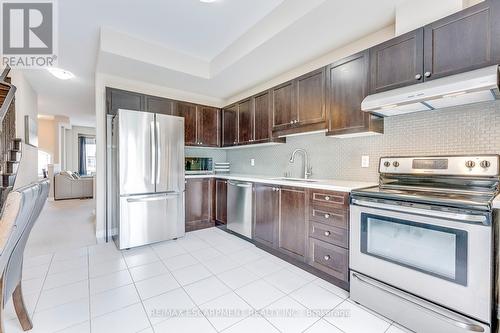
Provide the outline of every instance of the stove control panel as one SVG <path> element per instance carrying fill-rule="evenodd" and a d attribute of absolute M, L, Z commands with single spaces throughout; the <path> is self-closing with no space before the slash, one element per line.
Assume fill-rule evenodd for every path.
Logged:
<path fill-rule="evenodd" d="M 380 159 L 379 169 L 379 173 L 409 174 L 423 174 L 452 175 L 465 176 L 469 175 L 474 176 L 500 176 L 500 155 L 478 155 L 476 156 L 442 156 L 420 157 L 384 157 Z"/>

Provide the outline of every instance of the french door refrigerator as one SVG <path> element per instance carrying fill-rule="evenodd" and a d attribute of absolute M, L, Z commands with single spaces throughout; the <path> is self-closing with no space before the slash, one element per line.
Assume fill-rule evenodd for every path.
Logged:
<path fill-rule="evenodd" d="M 116 204 L 117 221 L 113 238 L 118 248 L 123 249 L 154 243 L 184 236 L 185 228 L 184 193 L 185 189 L 184 168 L 184 118 L 178 117 L 137 111 L 119 110 L 114 120 L 113 133 L 115 137 L 116 153 L 116 161 L 115 168 L 117 173 L 116 180 L 119 195 Z"/>

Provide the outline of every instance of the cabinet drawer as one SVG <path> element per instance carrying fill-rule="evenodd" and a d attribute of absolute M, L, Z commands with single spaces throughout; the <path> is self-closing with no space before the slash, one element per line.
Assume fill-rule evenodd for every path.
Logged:
<path fill-rule="evenodd" d="M 348 247 L 348 230 L 319 223 L 311 222 L 309 228 L 310 232 L 309 236 L 329 243 L 346 248 Z"/>
<path fill-rule="evenodd" d="M 333 276 L 334 277 L 347 282 L 348 280 L 348 250 L 310 237 L 309 242 L 309 256 L 308 261 L 310 265 Z"/>
<path fill-rule="evenodd" d="M 331 207 L 322 205 L 323 206 L 317 205 L 311 205 L 309 217 L 311 221 L 313 221 L 341 228 L 348 229 L 348 211 L 341 209 L 335 209 Z"/>
<path fill-rule="evenodd" d="M 347 208 L 349 203 L 349 193 L 335 192 L 312 190 L 311 193 L 311 204 L 322 204 L 334 206 Z"/>

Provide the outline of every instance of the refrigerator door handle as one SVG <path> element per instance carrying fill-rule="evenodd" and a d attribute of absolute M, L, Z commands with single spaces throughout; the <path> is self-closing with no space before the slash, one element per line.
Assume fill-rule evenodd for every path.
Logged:
<path fill-rule="evenodd" d="M 160 182 L 161 159 L 161 149 L 160 130 L 160 125 L 159 121 L 156 121 L 156 141 L 157 157 L 156 180 L 156 184 L 159 184 Z"/>
<path fill-rule="evenodd" d="M 151 184 L 155 184 L 155 173 L 156 153 L 155 134 L 154 122 L 150 122 L 150 127 L 151 155 Z"/>

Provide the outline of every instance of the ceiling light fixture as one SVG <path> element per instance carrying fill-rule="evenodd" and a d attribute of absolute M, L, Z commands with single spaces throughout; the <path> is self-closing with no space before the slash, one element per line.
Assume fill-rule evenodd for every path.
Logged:
<path fill-rule="evenodd" d="M 200 2 L 205 3 L 213 3 L 217 1 L 218 0 L 199 0 Z"/>
<path fill-rule="evenodd" d="M 47 70 L 54 76 L 59 79 L 63 80 L 67 80 L 71 79 L 75 77 L 73 73 L 69 72 L 69 71 L 58 68 L 52 67 L 47 68 Z"/>

